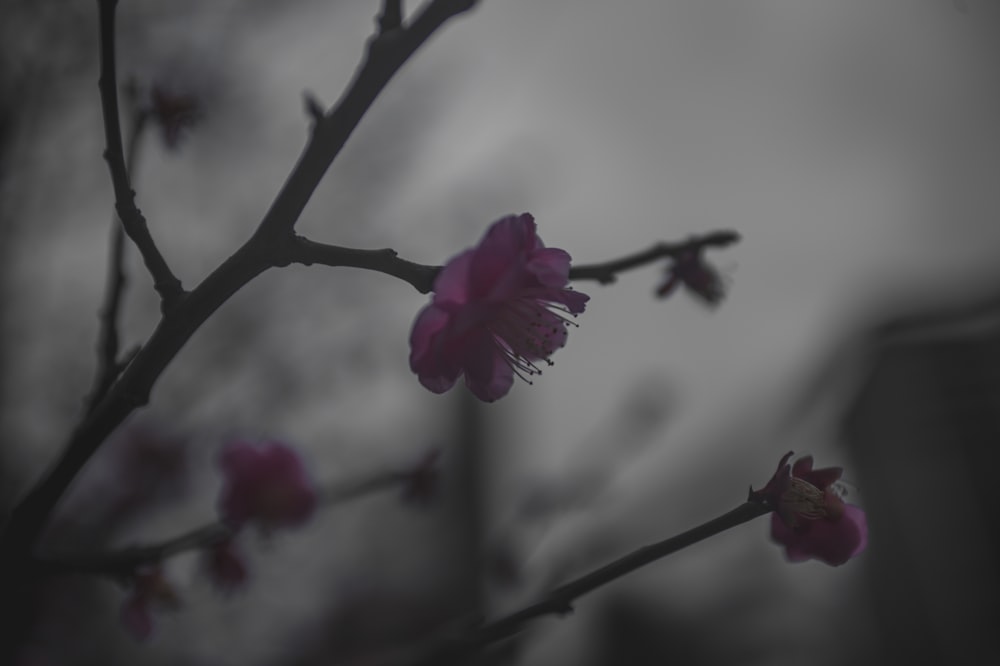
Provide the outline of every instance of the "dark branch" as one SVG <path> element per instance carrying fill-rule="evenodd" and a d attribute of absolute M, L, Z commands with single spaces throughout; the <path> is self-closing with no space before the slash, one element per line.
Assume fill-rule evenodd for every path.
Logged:
<path fill-rule="evenodd" d="M 120 374 L 128 359 L 119 361 L 119 344 L 118 323 L 121 299 L 127 281 L 124 272 L 124 254 L 125 250 L 124 233 L 120 220 L 116 214 L 112 217 L 107 279 L 104 303 L 100 311 L 100 326 L 98 346 L 98 363 L 94 385 L 87 399 L 86 413 L 91 413 Z M 134 165 L 141 136 L 145 128 L 148 116 L 142 110 L 136 110 L 130 130 L 126 160 L 126 170 L 131 177 L 134 173 Z"/>
<path fill-rule="evenodd" d="M 68 574 L 90 574 L 116 576 L 129 575 L 142 565 L 158 562 L 184 552 L 206 549 L 233 537 L 238 533 L 237 529 L 221 521 L 217 521 L 191 530 L 172 538 L 156 544 L 128 547 L 104 553 L 56 557 L 38 557 L 33 559 L 33 566 L 39 571 L 47 575 Z M 411 481 L 413 469 L 379 473 L 363 480 L 329 486 L 318 490 L 319 503 L 324 506 L 342 505 L 381 491 L 401 487 L 405 488 Z"/>
<path fill-rule="evenodd" d="M 571 269 L 569 276 L 571 280 L 594 280 L 602 284 L 610 284 L 615 282 L 618 273 L 652 263 L 664 258 L 674 257 L 691 250 L 706 248 L 724 248 L 741 240 L 739 234 L 733 231 L 723 230 L 696 237 L 684 242 L 672 243 L 659 243 L 647 250 L 605 263 L 577 266 Z"/>
<path fill-rule="evenodd" d="M 165 313 L 176 305 L 184 294 L 180 280 L 175 277 L 154 243 L 144 217 L 135 203 L 135 194 L 131 187 L 123 153 L 118 108 L 115 54 L 115 30 L 114 25 L 117 0 L 99 0 L 100 19 L 101 69 L 99 84 L 107 146 L 104 155 L 109 167 L 115 196 L 115 206 L 125 231 L 137 247 L 154 281 L 154 287 L 161 297 L 161 310 Z"/>
<path fill-rule="evenodd" d="M 369 42 L 365 58 L 348 87 L 330 112 L 317 122 L 308 144 L 281 190 L 264 217 L 256 236 L 263 237 L 262 244 L 280 242 L 280 237 L 290 235 L 305 206 L 327 170 L 374 101 L 394 75 L 422 44 L 450 19 L 470 9 L 476 4 L 475 0 L 431 0 L 409 25 L 384 36 L 376 35 Z"/>
<path fill-rule="evenodd" d="M 0 541 L 0 555 L 13 561 L 25 560 L 52 510 L 74 477 L 105 439 L 135 409 L 147 403 L 154 383 L 195 331 L 232 295 L 266 269 L 287 263 L 287 257 L 274 250 L 293 238 L 293 227 L 317 185 L 375 98 L 405 61 L 447 20 L 472 8 L 475 0 L 431 0 L 411 24 L 384 43 L 377 38 L 369 43 L 367 56 L 349 87 L 330 114 L 317 124 L 304 151 L 252 237 L 184 298 L 176 298 L 176 303 L 107 394 L 75 429 L 57 462 L 13 510 Z M 114 0 L 99 0 L 102 36 L 102 73 L 100 85 L 104 107 L 109 161 L 117 200 L 132 204 L 118 209 L 127 229 L 138 219 L 141 231 L 146 228 L 136 208 L 124 169 L 117 115 L 117 97 L 114 82 Z M 171 284 L 169 271 L 154 271 L 154 278 L 161 286 Z M 149 243 L 137 243 L 148 263 Z M 178 282 L 167 293 L 183 294 Z"/>
<path fill-rule="evenodd" d="M 377 18 L 378 32 L 380 36 L 397 29 L 401 27 L 402 23 L 402 0 L 383 0 L 382 5 L 382 10 Z"/>
<path fill-rule="evenodd" d="M 548 615 L 562 616 L 572 611 L 572 603 L 580 597 L 629 573 L 698 542 L 768 513 L 772 510 L 763 503 L 748 501 L 730 512 L 671 538 L 641 548 L 592 572 L 554 589 L 538 601 L 510 614 L 481 626 L 459 639 L 444 641 L 430 649 L 415 663 L 421 666 L 441 666 L 460 663 L 464 658 L 489 645 L 519 633 L 529 622 Z"/>
<path fill-rule="evenodd" d="M 421 293 L 429 293 L 433 288 L 434 280 L 440 270 L 439 266 L 422 265 L 399 258 L 393 249 L 364 250 L 348 248 L 318 243 L 297 235 L 289 248 L 289 261 L 306 265 L 319 264 L 330 266 L 346 266 L 371 270 L 388 274 L 408 282 Z"/>

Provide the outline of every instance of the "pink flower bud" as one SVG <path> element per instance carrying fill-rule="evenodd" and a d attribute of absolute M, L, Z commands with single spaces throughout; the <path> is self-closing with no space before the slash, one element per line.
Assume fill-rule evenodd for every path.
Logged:
<path fill-rule="evenodd" d="M 789 561 L 801 561 L 814 558 L 836 567 L 861 553 L 867 546 L 868 529 L 865 514 L 859 507 L 844 502 L 833 489 L 833 484 L 839 480 L 842 473 L 842 468 L 824 468 L 814 470 L 812 456 L 806 456 L 789 465 L 787 461 L 793 455 L 791 451 L 780 460 L 777 471 L 760 491 L 751 491 L 749 500 L 765 503 L 774 509 L 771 519 L 771 537 L 784 546 Z"/>
<path fill-rule="evenodd" d="M 260 448 L 238 440 L 225 445 L 219 460 L 225 483 L 219 500 L 219 507 L 223 520 L 236 527 L 252 521 L 265 530 L 301 525 L 312 515 L 317 503 L 316 491 L 297 454 L 291 447 L 279 442 L 266 442 Z"/>
<path fill-rule="evenodd" d="M 701 248 L 685 250 L 675 258 L 672 264 L 668 266 L 663 284 L 656 291 L 657 297 L 664 298 L 671 294 L 678 285 L 682 284 L 705 303 L 710 306 L 716 306 L 721 302 L 725 295 L 726 284 L 717 269 L 703 259 Z"/>
<path fill-rule="evenodd" d="M 219 590 L 225 593 L 229 593 L 244 585 L 248 578 L 248 572 L 244 560 L 236 549 L 233 539 L 226 539 L 209 547 L 204 554 L 204 561 L 207 572 L 211 580 Z"/>
<path fill-rule="evenodd" d="M 131 580 L 132 588 L 130 595 L 125 599 L 121 608 L 120 618 L 126 630 L 139 640 L 149 639 L 153 629 L 153 609 L 176 610 L 180 605 L 180 599 L 172 585 L 165 578 L 159 564 L 152 567 L 136 572 Z"/>

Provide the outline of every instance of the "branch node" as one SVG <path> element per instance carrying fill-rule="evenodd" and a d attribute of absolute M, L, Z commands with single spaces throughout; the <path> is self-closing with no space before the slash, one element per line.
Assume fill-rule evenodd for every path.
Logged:
<path fill-rule="evenodd" d="M 317 96 L 311 91 L 307 90 L 303 92 L 303 100 L 306 113 L 312 120 L 314 124 L 319 124 L 326 116 L 324 106 Z"/>
<path fill-rule="evenodd" d="M 378 27 L 378 36 L 381 37 L 402 27 L 402 0 L 383 0 L 382 11 L 377 17 L 376 20 Z"/>

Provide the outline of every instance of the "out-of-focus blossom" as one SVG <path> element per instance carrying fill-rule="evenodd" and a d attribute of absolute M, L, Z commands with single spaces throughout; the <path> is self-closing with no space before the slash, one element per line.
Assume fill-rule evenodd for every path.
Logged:
<path fill-rule="evenodd" d="M 236 549 L 233 538 L 227 538 L 211 546 L 204 551 L 204 560 L 205 568 L 211 581 L 222 592 L 229 593 L 244 585 L 248 578 L 248 571 L 242 556 Z"/>
<path fill-rule="evenodd" d="M 219 460 L 225 481 L 219 501 L 219 507 L 223 520 L 235 528 L 252 521 L 265 530 L 301 525 L 312 515 L 317 503 L 317 496 L 314 485 L 306 472 L 298 455 L 291 447 L 279 442 L 267 442 L 258 447 L 244 441 L 234 441 L 225 445 Z"/>
<path fill-rule="evenodd" d="M 526 214 L 501 218 L 490 227 L 478 245 L 452 258 L 442 269 L 435 282 L 433 301 L 419 313 L 412 330 L 410 364 L 422 385 L 436 393 L 446 392 L 464 373 L 466 386 L 480 400 L 493 401 L 507 394 L 516 375 L 529 382 L 528 377 L 542 373 L 536 362 L 544 361 L 551 366 L 550 356 L 566 343 L 569 318 L 584 310 L 589 297 L 567 287 L 571 256 L 563 250 L 545 247 L 537 235 L 533 216 Z"/>
<path fill-rule="evenodd" d="M 149 639 L 153 629 L 153 609 L 176 610 L 180 605 L 180 599 L 172 585 L 166 579 L 159 564 L 135 573 L 131 580 L 132 588 L 129 595 L 122 604 L 120 616 L 123 625 L 127 631 L 139 640 Z"/>
<path fill-rule="evenodd" d="M 158 83 L 152 86 L 146 111 L 151 119 L 159 126 L 164 144 L 170 149 L 177 149 L 185 132 L 196 125 L 202 118 L 204 111 L 203 105 L 196 93 Z"/>
<path fill-rule="evenodd" d="M 178 148 L 185 134 L 202 120 L 205 114 L 207 93 L 206 84 L 197 74 L 175 66 L 162 68 L 162 71 L 147 74 L 141 77 L 151 83 L 141 83 L 138 77 L 133 76 L 125 84 L 124 92 L 141 116 L 142 122 L 151 123 L 158 128 L 165 146 L 171 150 Z"/>
<path fill-rule="evenodd" d="M 682 284 L 709 306 L 716 306 L 724 299 L 726 286 L 722 277 L 716 268 L 704 260 L 701 247 L 686 250 L 679 254 L 667 268 L 663 284 L 657 289 L 656 294 L 659 298 L 665 298 L 673 292 L 678 285 Z"/>
<path fill-rule="evenodd" d="M 442 453 L 437 449 L 431 449 L 410 469 L 402 472 L 403 485 L 402 494 L 404 501 L 420 504 L 425 504 L 431 501 L 437 493 L 440 480 L 440 468 L 439 461 Z"/>
<path fill-rule="evenodd" d="M 863 551 L 867 545 L 868 530 L 865 513 L 859 507 L 844 502 L 833 487 L 843 473 L 841 468 L 812 469 L 813 461 L 811 456 L 801 457 L 792 466 L 787 462 L 793 454 L 789 452 L 780 461 L 776 472 L 763 489 L 750 492 L 750 500 L 765 503 L 774 509 L 771 519 L 771 537 L 784 546 L 789 561 L 802 561 L 814 558 L 834 566 L 843 564 Z"/>

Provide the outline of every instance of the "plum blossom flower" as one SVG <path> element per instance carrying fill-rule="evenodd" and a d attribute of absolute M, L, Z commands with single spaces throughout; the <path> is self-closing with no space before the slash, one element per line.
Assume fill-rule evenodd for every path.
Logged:
<path fill-rule="evenodd" d="M 317 493 L 297 454 L 291 447 L 279 442 L 266 442 L 260 448 L 244 441 L 232 441 L 224 447 L 219 462 L 225 481 L 219 501 L 219 507 L 223 520 L 235 528 L 252 521 L 265 530 L 286 526 L 296 526 L 305 522 L 312 514 L 317 504 Z"/>
<path fill-rule="evenodd" d="M 814 558 L 833 566 L 838 566 L 861 553 L 867 546 L 868 529 L 865 513 L 857 506 L 845 503 L 833 486 L 841 477 L 842 469 L 838 467 L 814 469 L 812 456 L 801 457 L 792 466 L 787 462 L 793 453 L 789 452 L 782 458 L 774 475 L 760 491 L 750 491 L 750 500 L 764 503 L 774 509 L 771 518 L 771 538 L 785 547 L 787 559 L 796 562 Z"/>
<path fill-rule="evenodd" d="M 660 298 L 665 298 L 673 292 L 678 285 L 682 284 L 705 303 L 710 306 L 717 306 L 725 296 L 726 285 L 722 277 L 714 266 L 704 260 L 701 246 L 685 250 L 673 259 L 673 263 L 667 267 L 665 280 L 657 290 L 656 295 Z"/>
<path fill-rule="evenodd" d="M 204 553 L 204 562 L 209 578 L 220 591 L 227 593 L 231 592 L 242 586 L 248 580 L 248 571 L 242 556 L 236 549 L 233 538 L 228 538 L 210 546 Z"/>
<path fill-rule="evenodd" d="M 174 588 L 164 576 L 161 568 L 158 564 L 136 572 L 131 579 L 132 589 L 121 608 L 120 618 L 126 630 L 139 640 L 149 639 L 153 629 L 153 608 L 175 610 L 180 607 L 180 600 Z"/>
<path fill-rule="evenodd" d="M 443 268 L 435 281 L 433 300 L 417 316 L 411 335 L 410 366 L 423 386 L 436 393 L 446 392 L 464 373 L 466 386 L 479 399 L 490 402 L 507 395 L 516 374 L 530 384 L 528 377 L 542 373 L 536 362 L 552 363 L 548 358 L 566 343 L 569 317 L 582 312 L 589 297 L 567 287 L 571 256 L 563 250 L 545 247 L 537 234 L 533 216 L 526 214 L 501 218 L 489 228 L 478 245 L 452 258 Z"/>

